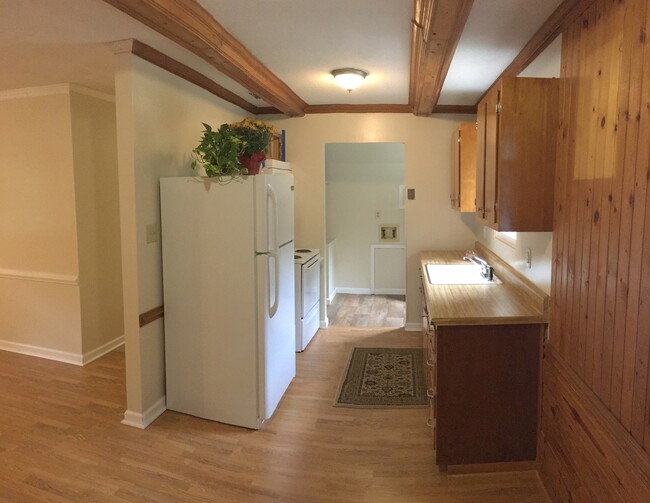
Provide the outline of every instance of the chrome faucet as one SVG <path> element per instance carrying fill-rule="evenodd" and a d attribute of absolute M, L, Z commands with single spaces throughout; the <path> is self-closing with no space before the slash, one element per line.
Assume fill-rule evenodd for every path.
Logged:
<path fill-rule="evenodd" d="M 494 281 L 494 274 L 493 267 L 488 264 L 485 260 L 476 255 L 475 251 L 467 251 L 465 255 L 463 256 L 463 260 L 467 260 L 481 267 L 481 276 L 489 281 Z"/>

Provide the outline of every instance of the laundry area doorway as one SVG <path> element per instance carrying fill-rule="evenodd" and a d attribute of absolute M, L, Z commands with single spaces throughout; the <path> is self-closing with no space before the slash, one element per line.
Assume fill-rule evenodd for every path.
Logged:
<path fill-rule="evenodd" d="M 329 325 L 380 327 L 402 327 L 405 321 L 406 263 L 405 249 L 404 188 L 404 143 L 334 143 L 325 145 L 326 229 L 327 250 L 326 285 Z"/>

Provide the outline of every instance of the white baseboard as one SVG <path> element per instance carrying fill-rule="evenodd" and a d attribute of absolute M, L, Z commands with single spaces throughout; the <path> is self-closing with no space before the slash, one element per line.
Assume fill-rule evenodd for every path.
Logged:
<path fill-rule="evenodd" d="M 145 429 L 166 410 L 166 396 L 163 396 L 155 403 L 143 413 L 134 412 L 129 410 L 125 411 L 124 418 L 121 423 L 125 425 L 141 429 Z"/>
<path fill-rule="evenodd" d="M 83 354 L 82 359 L 82 365 L 85 365 L 103 356 L 124 344 L 125 340 L 124 334 L 107 343 L 93 350 Z"/>
<path fill-rule="evenodd" d="M 341 287 L 337 287 L 335 291 L 335 295 L 338 294 L 353 294 L 368 295 L 373 293 L 371 289 L 369 288 L 353 288 Z"/>
<path fill-rule="evenodd" d="M 376 295 L 404 295 L 406 294 L 406 290 L 404 289 L 375 289 L 373 293 Z"/>
<path fill-rule="evenodd" d="M 422 325 L 421 321 L 416 323 L 406 323 L 405 326 L 405 330 L 408 331 L 422 331 Z"/>
<path fill-rule="evenodd" d="M 79 366 L 83 366 L 103 356 L 118 347 L 125 343 L 123 335 L 93 350 L 83 354 L 68 352 L 4 340 L 0 340 L 0 350 L 33 356 L 75 365 Z"/>
<path fill-rule="evenodd" d="M 0 350 L 1 350 L 38 357 L 81 366 L 83 365 L 83 357 L 81 354 L 57 350 L 3 340 L 0 340 Z"/>
<path fill-rule="evenodd" d="M 329 323 L 328 319 L 327 318 L 323 320 L 320 320 L 319 328 L 324 329 L 328 327 Z"/>
<path fill-rule="evenodd" d="M 346 294 L 369 295 L 375 294 L 380 295 L 406 295 L 406 289 L 377 289 L 373 290 L 369 288 L 359 288 L 337 287 L 334 291 L 334 295 L 327 301 L 329 302 L 333 301 L 334 297 L 338 294 Z"/>

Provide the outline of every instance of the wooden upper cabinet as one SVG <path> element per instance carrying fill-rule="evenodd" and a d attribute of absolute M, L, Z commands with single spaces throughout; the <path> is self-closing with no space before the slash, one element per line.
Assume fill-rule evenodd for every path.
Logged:
<path fill-rule="evenodd" d="M 553 231 L 553 204 L 556 140 L 559 116 L 559 81 L 555 79 L 529 78 L 503 78 L 490 91 L 478 105 L 477 122 L 477 176 L 476 216 L 481 222 L 498 231 L 513 231 L 526 232 Z"/>
<path fill-rule="evenodd" d="M 452 135 L 452 140 L 451 144 L 452 152 L 452 165 L 451 188 L 450 199 L 452 208 L 461 212 L 475 212 L 476 185 L 476 142 L 477 136 L 475 123 L 462 123 L 459 127 Z"/>

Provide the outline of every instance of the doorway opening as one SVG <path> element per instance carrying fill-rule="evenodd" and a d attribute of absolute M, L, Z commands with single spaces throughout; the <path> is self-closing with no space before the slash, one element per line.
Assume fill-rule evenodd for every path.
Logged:
<path fill-rule="evenodd" d="M 326 265 L 325 275 L 329 325 L 365 327 L 402 327 L 405 323 L 406 264 L 404 202 L 404 143 L 333 143 L 325 145 Z"/>

